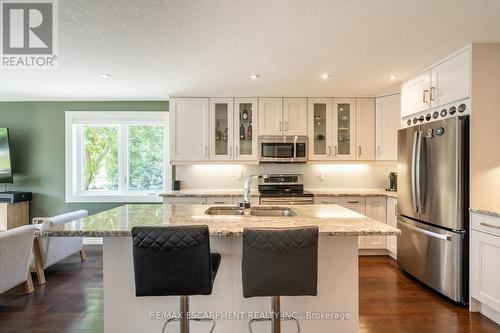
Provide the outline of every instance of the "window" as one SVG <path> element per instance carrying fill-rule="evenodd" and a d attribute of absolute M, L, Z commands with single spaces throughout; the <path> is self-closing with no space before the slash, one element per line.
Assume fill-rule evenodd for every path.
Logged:
<path fill-rule="evenodd" d="M 162 202 L 158 194 L 165 191 L 166 184 L 170 184 L 171 175 L 168 157 L 168 112 L 66 112 L 66 202 Z"/>

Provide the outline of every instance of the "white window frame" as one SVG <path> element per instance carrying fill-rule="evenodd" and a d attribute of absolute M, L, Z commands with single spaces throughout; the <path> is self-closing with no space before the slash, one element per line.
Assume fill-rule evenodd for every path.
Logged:
<path fill-rule="evenodd" d="M 132 122 L 135 124 L 159 124 L 163 125 L 165 130 L 164 141 L 164 192 L 170 186 L 172 179 L 172 175 L 169 157 L 169 112 L 119 111 L 65 111 L 65 156 L 66 198 L 66 203 L 76 203 L 80 202 L 93 203 L 161 203 L 162 199 L 158 193 L 136 192 L 123 193 L 109 192 L 101 192 L 97 193 L 85 192 L 80 192 L 81 170 L 80 159 L 77 155 L 81 150 L 81 137 L 78 125 L 87 124 L 126 124 Z M 121 165 L 119 169 L 119 184 L 126 183 L 124 172 L 128 169 L 128 163 L 122 155 L 127 148 L 125 145 L 128 140 L 122 140 L 119 136 L 119 154 L 118 161 Z"/>

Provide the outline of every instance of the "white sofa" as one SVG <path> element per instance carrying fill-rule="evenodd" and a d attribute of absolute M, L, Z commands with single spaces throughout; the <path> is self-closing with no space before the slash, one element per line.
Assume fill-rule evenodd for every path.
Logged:
<path fill-rule="evenodd" d="M 69 256 L 79 252 L 82 262 L 86 259 L 83 247 L 83 237 L 40 237 L 36 236 L 34 243 L 34 260 L 32 260 L 31 269 L 37 273 L 38 283 L 45 284 L 45 277 L 44 270 L 56 263 Z M 53 230 L 59 228 L 63 228 L 65 224 L 77 221 L 88 216 L 88 213 L 85 209 L 47 218 L 33 218 L 33 224 L 38 224 L 41 222 L 40 231 L 49 230 Z"/>
<path fill-rule="evenodd" d="M 26 292 L 31 294 L 34 290 L 30 271 L 29 270 L 30 260 L 33 247 L 34 233 L 37 229 L 30 225 L 28 225 L 0 232 L 0 294 L 22 283 L 26 283 Z"/>

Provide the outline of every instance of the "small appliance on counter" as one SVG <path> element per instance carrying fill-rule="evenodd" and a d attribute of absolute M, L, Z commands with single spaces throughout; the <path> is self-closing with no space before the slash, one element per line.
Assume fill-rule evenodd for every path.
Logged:
<path fill-rule="evenodd" d="M 395 192 L 397 191 L 397 173 L 395 172 L 391 172 L 389 175 L 389 188 L 386 189 L 386 191 Z"/>
<path fill-rule="evenodd" d="M 271 174 L 264 178 L 260 178 L 258 188 L 260 195 L 260 204 L 264 205 L 268 205 L 272 204 L 277 205 L 296 205 L 313 204 L 314 202 L 313 194 L 303 190 L 304 188 L 302 181 L 302 175 L 296 174 Z"/>

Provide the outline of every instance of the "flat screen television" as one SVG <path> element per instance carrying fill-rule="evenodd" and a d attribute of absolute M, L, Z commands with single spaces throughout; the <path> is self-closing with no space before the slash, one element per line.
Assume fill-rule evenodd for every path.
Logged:
<path fill-rule="evenodd" d="M 0 183 L 12 183 L 13 181 L 11 165 L 10 151 L 9 132 L 7 128 L 0 128 Z"/>

